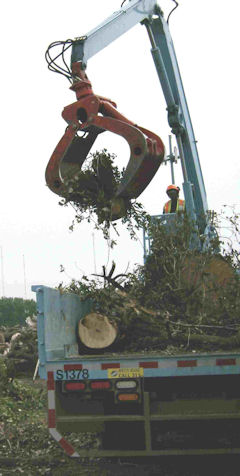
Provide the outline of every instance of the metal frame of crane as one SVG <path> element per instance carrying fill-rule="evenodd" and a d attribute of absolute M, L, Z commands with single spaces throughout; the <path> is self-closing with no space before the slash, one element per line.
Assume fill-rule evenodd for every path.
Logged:
<path fill-rule="evenodd" d="M 64 182 L 61 177 L 60 168 L 60 163 L 63 157 L 66 163 L 72 160 L 72 149 L 76 142 L 82 139 L 76 139 L 77 130 L 88 132 L 88 137 L 79 160 L 83 162 L 97 135 L 106 129 L 124 136 L 130 145 L 131 155 L 124 179 L 117 192 L 117 196 L 128 198 L 134 198 L 140 194 L 148 184 L 163 160 L 163 144 L 157 136 L 131 122 L 117 111 L 115 103 L 98 96 L 93 95 L 90 82 L 87 77 L 85 71 L 89 59 L 138 23 L 144 24 L 147 30 L 151 45 L 151 52 L 167 105 L 169 126 L 176 137 L 184 180 L 183 187 L 186 204 L 186 210 L 202 235 L 208 223 L 206 216 L 208 208 L 205 188 L 193 129 L 174 48 L 168 25 L 163 16 L 163 12 L 155 0 L 129 0 L 129 2 L 99 25 L 84 36 L 78 37 L 72 42 L 71 64 L 74 81 L 72 88 L 76 92 L 78 101 L 64 109 L 63 116 L 68 123 L 67 130 L 54 152 L 49 162 L 46 173 L 47 184 L 55 193 L 62 194 L 64 187 Z M 136 145 L 138 141 L 133 139 L 134 134 L 143 140 L 140 154 L 135 154 L 140 150 Z M 89 102 L 93 99 L 98 104 L 96 112 Z M 96 117 L 99 111 L 108 117 Z M 79 113 L 84 110 L 84 117 Z M 148 178 L 144 179 L 147 172 Z M 73 162 L 77 160 L 74 156 Z"/>

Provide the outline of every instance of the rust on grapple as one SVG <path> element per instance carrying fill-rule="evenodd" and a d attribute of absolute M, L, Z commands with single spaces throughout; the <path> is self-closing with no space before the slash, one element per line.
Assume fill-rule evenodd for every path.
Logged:
<path fill-rule="evenodd" d="M 80 170 L 98 135 L 106 131 L 122 136 L 129 144 L 131 155 L 122 179 L 114 197 L 115 201 L 122 199 L 130 200 L 138 197 L 144 190 L 153 178 L 164 158 L 164 146 L 162 140 L 155 134 L 137 125 L 130 121 L 117 111 L 115 102 L 93 93 L 91 84 L 80 62 L 72 63 L 72 74 L 75 79 L 71 89 L 76 93 L 77 101 L 65 107 L 62 113 L 63 118 L 68 124 L 66 131 L 54 150 L 46 169 L 46 181 L 49 188 L 55 193 L 63 197 L 68 194 L 66 181 L 71 178 Z M 114 219 L 120 218 L 122 211 L 114 213 Z M 82 136 L 77 135 L 82 132 Z"/>

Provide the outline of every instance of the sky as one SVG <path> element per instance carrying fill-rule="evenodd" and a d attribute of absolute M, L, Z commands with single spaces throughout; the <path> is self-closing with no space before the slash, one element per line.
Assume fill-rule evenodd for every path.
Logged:
<path fill-rule="evenodd" d="M 13 0 L 2 5 L 1 26 L 2 62 L 1 110 L 2 152 L 0 213 L 1 217 L 0 248 L 1 253 L 0 296 L 34 299 L 35 295 L 31 290 L 32 285 L 39 284 L 54 287 L 61 283 L 67 284 L 73 279 L 81 279 L 83 274 L 101 273 L 103 264 L 109 269 L 113 260 L 117 263 L 116 272 L 121 273 L 143 260 L 143 248 L 141 232 L 137 241 L 131 241 L 126 231 L 122 227 L 118 247 L 112 251 L 100 233 L 91 225 L 83 223 L 70 232 L 69 228 L 74 218 L 73 208 L 59 207 L 59 197 L 50 191 L 45 184 L 45 169 L 52 153 L 65 130 L 66 124 L 61 116 L 62 108 L 76 100 L 65 78 L 49 71 L 43 55 L 51 42 L 84 35 L 121 7 L 121 0 L 67 0 L 43 0 L 39 2 Z M 223 205 L 240 206 L 239 115 L 240 106 L 239 37 L 239 23 L 240 5 L 238 0 L 232 0 L 227 4 L 222 0 L 179 0 L 179 6 L 170 17 L 170 27 L 195 134 L 207 195 L 209 208 L 219 212 Z M 113 99 L 125 116 L 159 135 L 165 144 L 167 152 L 170 132 L 167 120 L 166 105 L 151 55 L 149 40 L 144 26 L 139 24 L 88 61 L 87 72 L 95 93 Z M 153 215 L 161 213 L 166 197 L 166 187 L 171 181 L 170 166 L 162 165 L 151 183 L 139 198 L 148 213 Z M 110 133 L 103 133 L 96 143 L 95 150 L 105 149 L 118 155 L 116 164 L 121 167 L 127 164 L 129 157 L 128 145 L 122 139 Z M 158 0 L 166 17 L 175 4 L 170 0 Z M 182 177 L 180 164 L 175 167 L 176 181 L 182 190 Z M 66 271 L 60 273 L 61 264 Z"/>

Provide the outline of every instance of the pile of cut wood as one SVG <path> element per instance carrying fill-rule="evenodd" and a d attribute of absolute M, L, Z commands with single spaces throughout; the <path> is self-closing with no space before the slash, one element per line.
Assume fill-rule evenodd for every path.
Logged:
<path fill-rule="evenodd" d="M 4 358 L 7 364 L 11 376 L 14 376 L 22 372 L 27 372 L 25 371 L 33 372 L 35 368 L 38 358 L 37 345 L 36 318 L 27 317 L 25 326 L 16 325 L 12 327 L 1 326 L 0 331 L 0 357 Z"/>

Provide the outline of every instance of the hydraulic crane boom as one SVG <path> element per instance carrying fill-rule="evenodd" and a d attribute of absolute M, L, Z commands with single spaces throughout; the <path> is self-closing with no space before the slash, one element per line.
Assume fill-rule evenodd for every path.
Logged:
<path fill-rule="evenodd" d="M 88 60 L 99 51 L 140 22 L 146 25 L 151 44 L 151 51 L 167 105 L 169 124 L 177 140 L 181 161 L 184 180 L 183 188 L 186 201 L 186 207 L 193 217 L 197 215 L 202 231 L 206 227 L 204 217 L 208 209 L 206 193 L 193 129 L 182 82 L 171 36 L 168 25 L 158 4 L 153 0 L 130 0 L 127 5 L 123 7 L 86 35 L 75 40 L 72 47 L 72 62 L 82 61 L 86 68 Z"/>
<path fill-rule="evenodd" d="M 98 134 L 106 130 L 122 135 L 130 143 L 131 155 L 122 184 L 116 194 L 116 199 L 126 200 L 137 197 L 149 183 L 163 160 L 164 148 L 160 138 L 130 121 L 118 113 L 115 103 L 93 94 L 90 82 L 85 72 L 89 59 L 138 23 L 145 24 L 151 44 L 151 52 L 167 105 L 168 119 L 172 132 L 176 137 L 181 161 L 184 182 L 183 187 L 187 211 L 198 228 L 200 233 L 204 233 L 207 224 L 206 215 L 208 208 L 205 188 L 193 129 L 168 23 L 164 19 L 162 10 L 155 0 L 128 0 L 130 1 L 90 32 L 85 35 L 69 41 L 72 48 L 70 77 L 73 82 L 72 88 L 76 93 L 78 101 L 64 109 L 63 116 L 70 126 L 56 148 L 49 162 L 46 173 L 47 184 L 54 192 L 64 196 L 64 182 L 61 178 L 60 163 L 64 157 L 65 165 L 79 161 L 80 167 Z M 88 139 L 80 139 L 76 136 L 77 130 L 88 134 Z M 76 150 L 82 148 L 80 159 L 76 159 Z M 99 113 L 105 117 L 100 118 Z M 121 216 L 116 213 L 116 218 Z M 93 101 L 95 104 L 93 112 Z"/>
<path fill-rule="evenodd" d="M 95 28 L 85 35 L 78 38 L 74 42 L 72 49 L 72 63 L 78 61 L 82 61 L 86 69 L 87 61 L 93 56 L 129 30 L 137 24 L 154 15 L 156 7 L 156 0 L 130 0 L 128 4 L 123 6 L 120 10 L 114 13 Z"/>

